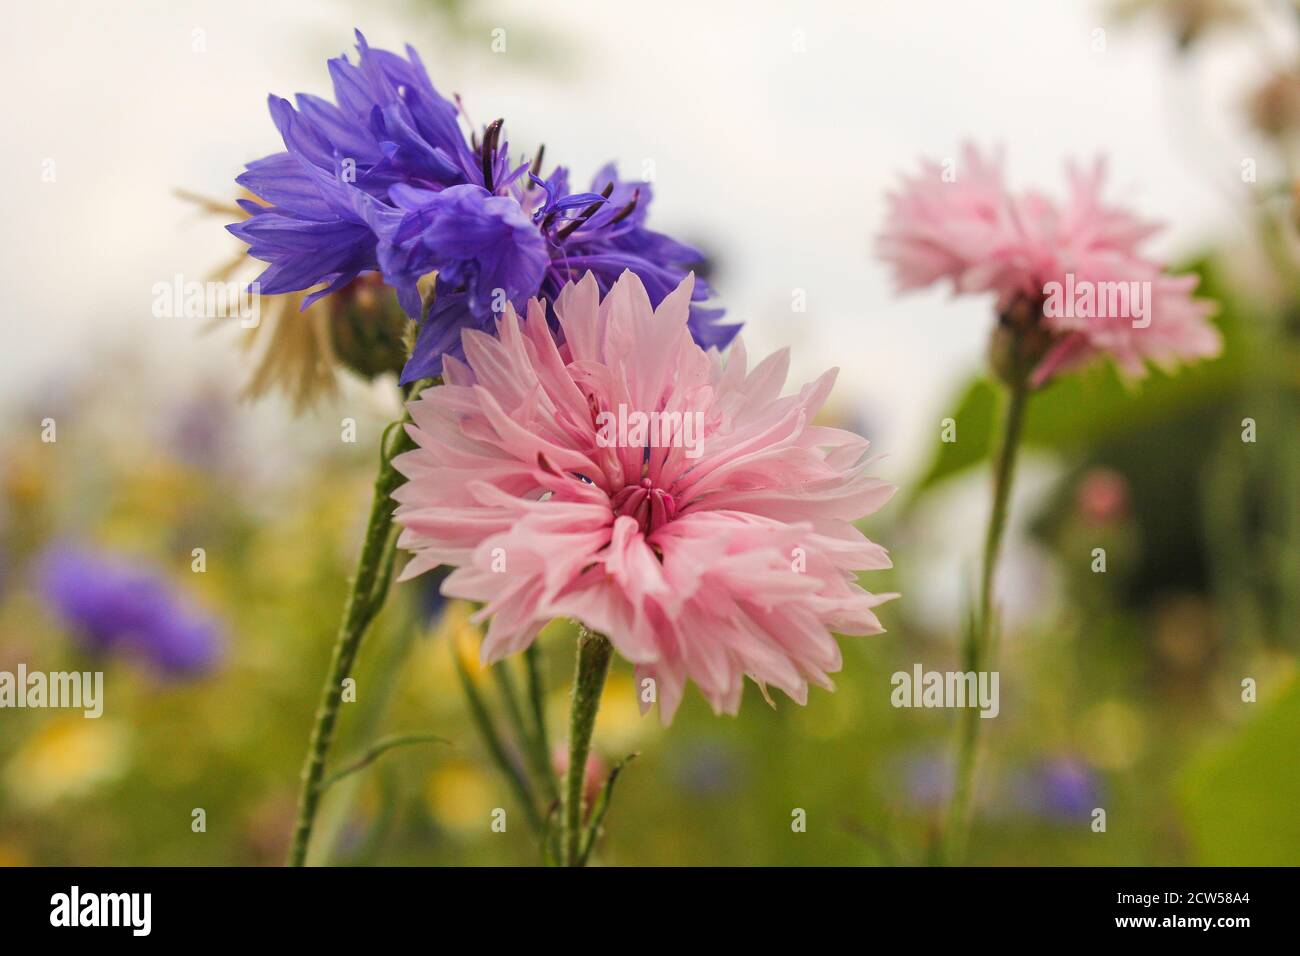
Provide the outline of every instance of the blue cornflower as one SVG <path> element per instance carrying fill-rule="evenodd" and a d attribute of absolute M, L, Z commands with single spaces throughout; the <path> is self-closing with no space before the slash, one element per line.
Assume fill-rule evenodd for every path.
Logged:
<path fill-rule="evenodd" d="M 1024 795 L 1025 809 L 1042 817 L 1073 821 L 1084 820 L 1101 799 L 1101 781 L 1089 766 L 1077 759 L 1069 757 L 1058 757 L 1036 763 L 1027 774 L 1026 785 L 1016 789 Z"/>
<path fill-rule="evenodd" d="M 336 103 L 299 93 L 294 104 L 272 95 L 269 108 L 287 150 L 249 164 L 237 182 L 265 202 L 241 201 L 250 218 L 227 228 L 249 244 L 249 254 L 270 264 L 258 280 L 262 294 L 279 294 L 324 285 L 304 300 L 304 305 L 347 286 L 362 273 L 380 272 L 409 316 L 420 323 L 415 349 L 401 376 L 403 382 L 440 374 L 442 354 L 461 356 L 460 332 L 467 327 L 491 331 L 507 302 L 519 309 L 534 295 L 552 302 L 564 284 L 591 271 L 605 292 L 625 269 L 637 273 L 655 306 L 704 258 L 698 250 L 644 226 L 652 193 L 649 183 L 620 180 L 612 164 L 599 171 L 589 191 L 573 193 L 563 166 L 542 178 L 542 150 L 532 161 L 512 164 L 499 119 L 467 141 L 461 125 L 462 109 L 436 92 L 416 52 L 408 46 L 406 58 L 370 47 L 357 31 L 358 64 L 341 57 L 329 61 Z M 722 310 L 704 305 L 713 295 L 707 283 L 696 280 L 689 328 L 700 346 L 725 348 L 740 327 L 721 323 Z M 436 272 L 433 302 L 427 308 L 420 279 Z"/>
<path fill-rule="evenodd" d="M 88 650 L 143 658 L 162 673 L 173 678 L 206 673 L 216 665 L 223 651 L 223 637 L 217 622 L 182 599 L 167 582 L 150 569 L 70 544 L 58 544 L 48 549 L 39 560 L 36 575 L 37 591 Z"/>

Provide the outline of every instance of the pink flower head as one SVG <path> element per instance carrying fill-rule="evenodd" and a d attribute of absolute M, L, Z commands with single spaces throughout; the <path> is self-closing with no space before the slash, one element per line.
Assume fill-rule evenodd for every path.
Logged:
<path fill-rule="evenodd" d="M 1003 183 L 1001 152 L 987 158 L 967 144 L 960 167 L 948 175 L 938 163 L 924 163 L 920 175 L 904 179 L 902 188 L 888 197 L 888 218 L 876 245 L 879 256 L 893 266 L 899 291 L 921 288 L 948 279 L 957 293 L 995 292 L 999 313 L 1005 314 L 1018 300 L 1031 302 L 1052 339 L 1033 376 L 1038 385 L 1057 371 L 1076 366 L 1102 353 L 1111 356 L 1127 376 L 1141 377 L 1148 359 L 1169 370 L 1180 361 L 1217 355 L 1222 343 L 1208 319 L 1215 305 L 1192 296 L 1199 277 L 1167 275 L 1161 262 L 1142 255 L 1138 247 L 1161 227 L 1103 202 L 1100 195 L 1105 169 L 1100 158 L 1090 170 L 1068 169 L 1069 197 L 1063 207 L 1036 193 L 1012 194 Z"/>
<path fill-rule="evenodd" d="M 1128 512 L 1130 495 L 1128 482 L 1123 474 L 1113 469 L 1098 466 L 1090 469 L 1082 476 L 1076 490 L 1076 505 L 1079 513 L 1091 524 L 1103 525 L 1122 518 Z"/>
<path fill-rule="evenodd" d="M 688 277 L 654 310 L 638 277 L 626 271 L 602 302 L 593 275 L 564 287 L 555 304 L 564 344 L 551 335 L 541 302 L 530 300 L 525 320 L 507 307 L 495 337 L 472 329 L 462 333 L 466 362 L 445 358 L 443 385 L 429 388 L 410 407 L 416 448 L 395 461 L 408 480 L 396 493 L 402 547 L 414 552 L 403 579 L 445 564 L 455 567 L 441 588 L 446 595 L 484 603 L 478 619 L 492 618 L 481 651 L 486 663 L 527 647 L 548 621 L 567 616 L 607 636 L 642 678 L 653 677 L 662 720 L 670 721 L 690 677 L 717 712 L 737 712 L 746 675 L 805 704 L 809 681 L 828 688 L 843 659 L 831 633 L 868 636 L 884 630 L 871 608 L 897 595 L 873 595 L 856 584 L 856 572 L 890 567 L 888 555 L 850 523 L 881 507 L 895 489 L 864 474 L 867 441 L 847 431 L 810 424 L 834 383 L 834 369 L 793 395 L 781 397 L 789 356 L 778 352 L 748 372 L 743 344 L 737 339 L 727 358 L 694 344 L 687 325 L 694 277 Z"/>

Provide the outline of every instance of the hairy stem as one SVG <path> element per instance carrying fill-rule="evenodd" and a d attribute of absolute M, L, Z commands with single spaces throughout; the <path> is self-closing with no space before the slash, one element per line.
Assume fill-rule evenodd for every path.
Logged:
<path fill-rule="evenodd" d="M 586 767 L 600 700 L 612 659 L 612 644 L 603 636 L 580 626 L 570 722 L 568 764 L 564 779 L 561 860 L 563 866 L 581 866 L 585 861 L 582 848 Z"/>
<path fill-rule="evenodd" d="M 403 426 L 386 430 L 382 444 L 380 469 L 375 481 L 371 508 L 362 546 L 336 638 L 330 665 L 320 695 L 301 778 L 297 819 L 288 860 L 290 866 L 304 866 L 323 789 L 322 782 L 342 699 L 343 682 L 350 676 L 363 638 L 369 625 L 383 606 L 392 569 L 395 539 L 392 514 L 394 506 L 390 496 L 403 479 L 392 464 L 395 457 L 414 446 Z M 418 382 L 405 391 L 404 397 L 409 400 L 417 396 L 424 383 Z M 409 413 L 401 421 L 409 421 Z"/>

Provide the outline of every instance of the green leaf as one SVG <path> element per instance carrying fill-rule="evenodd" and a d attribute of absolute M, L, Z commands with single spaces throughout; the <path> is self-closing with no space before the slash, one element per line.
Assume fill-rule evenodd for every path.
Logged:
<path fill-rule="evenodd" d="M 640 754 L 632 753 L 615 764 L 609 774 L 606 782 L 596 799 L 590 813 L 590 820 L 583 838 L 578 858 L 585 864 L 600 834 L 604 818 L 607 812 L 617 778 L 625 767 Z"/>
<path fill-rule="evenodd" d="M 321 792 L 348 776 L 367 767 L 389 750 L 414 744 L 437 743 L 450 745 L 449 741 L 436 735 L 423 733 L 396 735 L 379 740 L 360 756 L 327 776 L 320 785 Z"/>
<path fill-rule="evenodd" d="M 925 491 L 946 479 L 981 463 L 990 455 L 999 396 L 993 383 L 985 379 L 977 379 L 966 386 L 955 403 L 957 409 L 951 415 L 956 425 L 955 441 L 947 442 L 939 441 L 931 467 L 913 487 L 908 507 Z"/>
<path fill-rule="evenodd" d="M 1300 843 L 1300 760 L 1296 760 L 1296 743 L 1300 738 L 1300 680 L 1292 680 L 1273 703 L 1240 704 L 1260 711 L 1234 735 L 1196 755 L 1181 776 L 1179 790 L 1190 843 L 1196 864 L 1222 866 L 1288 866 L 1296 864 L 1296 848 Z"/>

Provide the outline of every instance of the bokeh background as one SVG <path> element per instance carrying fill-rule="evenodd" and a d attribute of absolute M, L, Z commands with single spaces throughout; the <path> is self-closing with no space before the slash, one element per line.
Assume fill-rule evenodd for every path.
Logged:
<path fill-rule="evenodd" d="M 1297 863 L 1300 850 L 1300 685 L 1294 677 L 1300 592 L 1300 245 L 1294 196 L 1300 151 L 1300 16 L 1289 1 L 995 2 L 544 4 L 415 0 L 380 5 L 327 2 L 37 3 L 7 9 L 0 69 L 7 90 L 6 214 L 0 221 L 5 333 L 0 351 L 0 670 L 104 669 L 106 712 L 98 721 L 57 710 L 0 710 L 0 864 L 275 864 L 284 858 L 310 720 L 365 516 L 381 430 L 398 410 L 393 382 L 340 375 L 336 390 L 304 411 L 276 390 L 250 401 L 244 392 L 266 342 L 248 343 L 235 320 L 155 317 L 154 284 L 214 275 L 240 252 L 214 205 L 230 203 L 242 163 L 280 148 L 265 106 L 266 93 L 329 92 L 324 59 L 350 49 L 355 25 L 377 46 L 416 45 L 440 89 L 459 92 L 477 122 L 505 116 L 513 143 L 541 143 L 583 179 L 609 160 L 657 185 L 651 224 L 707 249 L 711 279 L 754 354 L 794 346 L 793 379 L 841 366 L 832 416 L 871 437 L 900 495 L 864 527 L 892 550 L 898 568 L 870 584 L 905 596 L 883 610 L 887 635 L 848 642 L 837 692 L 769 708 L 751 687 L 739 718 L 716 718 L 692 691 L 671 729 L 637 713 L 630 670 L 615 668 L 595 736 L 603 764 L 640 752 L 619 782 L 598 862 L 613 864 L 928 863 L 950 780 L 954 714 L 890 707 L 890 674 L 904 668 L 954 668 L 989 494 L 985 468 L 995 400 L 982 372 L 990 305 L 937 293 L 897 298 L 871 249 L 889 186 L 921 156 L 955 156 L 963 139 L 1006 147 L 1011 182 L 1058 190 L 1067 158 L 1108 157 L 1111 196 L 1167 223 L 1156 250 L 1202 276 L 1227 344 L 1220 360 L 1127 388 L 1104 368 L 1054 385 L 1033 407 L 1003 578 L 1002 714 L 989 724 L 971 861 L 996 864 Z M 483 753 L 452 663 L 458 652 L 490 701 L 498 682 L 473 667 L 476 634 L 465 612 L 419 582 L 400 585 L 366 643 L 336 752 L 342 761 L 385 734 L 434 732 L 449 742 L 394 751 L 330 789 L 314 860 L 350 864 L 535 863 L 537 852 L 522 825 L 492 833 L 490 812 L 514 799 Z M 106 646 L 62 614 L 50 567 L 71 550 L 152 576 L 171 592 L 186 666 L 148 646 Z M 553 739 L 562 740 L 573 634 L 561 623 L 544 634 Z M 957 444 L 938 441 L 945 417 L 958 421 Z M 1107 573 L 1091 572 L 1093 548 L 1107 548 Z M 357 442 L 340 441 L 343 418 L 357 420 Z M 791 832 L 792 809 L 807 810 L 807 832 Z M 1095 807 L 1107 810 L 1106 833 L 1091 830 Z"/>

